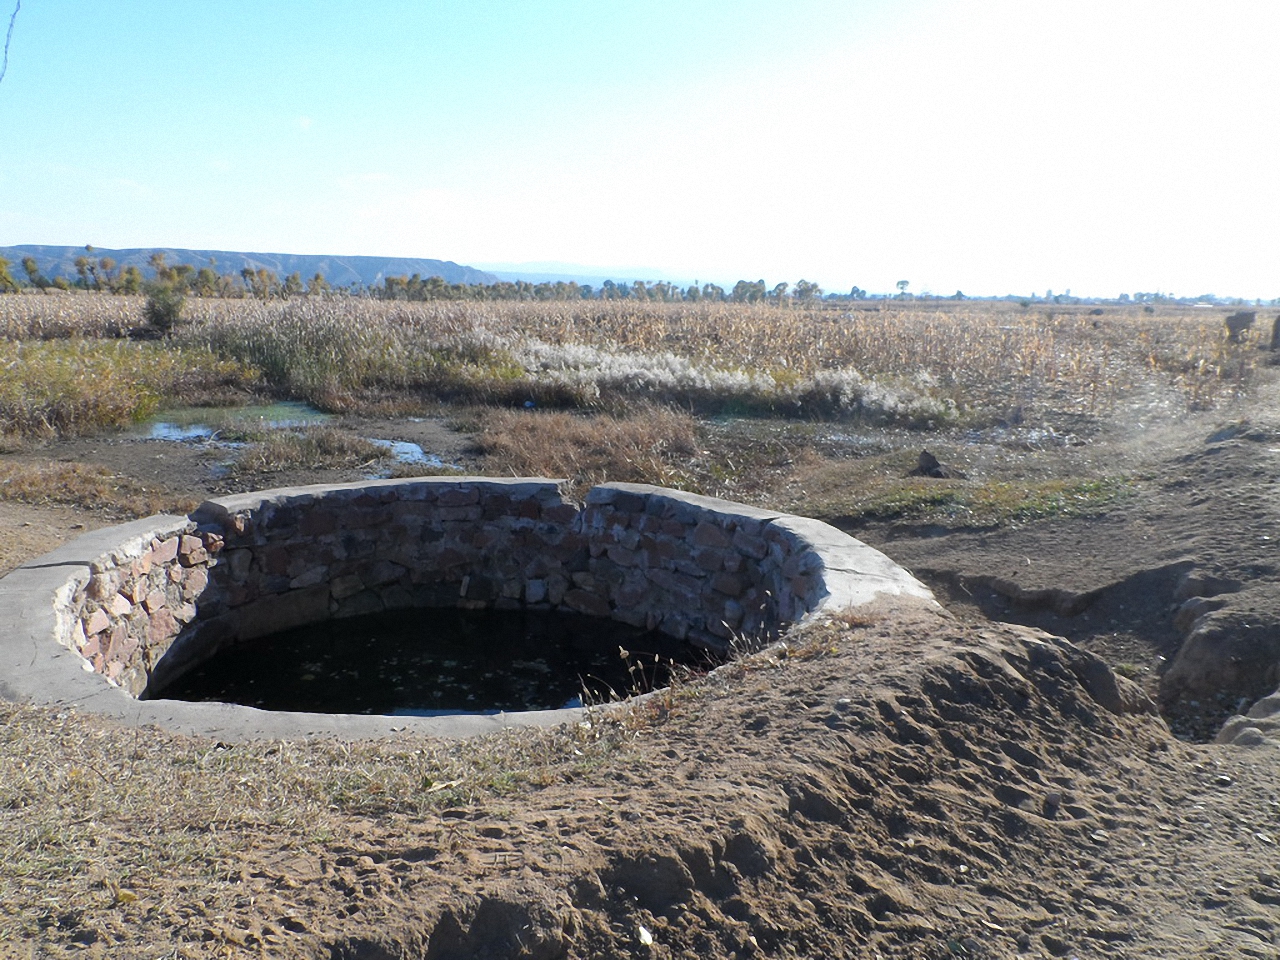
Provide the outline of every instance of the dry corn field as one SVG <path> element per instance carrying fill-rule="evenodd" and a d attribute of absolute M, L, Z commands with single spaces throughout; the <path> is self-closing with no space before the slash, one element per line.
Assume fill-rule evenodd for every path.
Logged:
<path fill-rule="evenodd" d="M 89 294 L 0 297 L 0 434 L 62 436 L 120 425 L 176 398 L 215 405 L 238 393 L 255 392 L 306 400 L 328 410 L 403 413 L 439 401 L 621 411 L 641 399 L 702 414 L 760 414 L 818 419 L 854 419 L 916 427 L 987 423 L 1008 418 L 1034 424 L 1059 415 L 1104 415 L 1127 403 L 1171 414 L 1206 408 L 1246 390 L 1252 368 L 1264 354 L 1253 344 L 1227 341 L 1223 309 L 1114 307 L 1097 317 L 1084 307 L 1054 308 L 988 301 L 879 303 L 780 307 L 716 303 L 675 304 L 593 301 L 538 303 L 400 303 L 343 297 L 266 301 L 188 299 L 178 328 L 166 339 L 138 339 L 144 324 L 142 299 Z"/>

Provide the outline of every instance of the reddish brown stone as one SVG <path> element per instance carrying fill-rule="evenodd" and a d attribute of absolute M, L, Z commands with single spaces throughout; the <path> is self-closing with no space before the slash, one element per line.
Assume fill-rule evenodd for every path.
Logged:
<path fill-rule="evenodd" d="M 98 634 L 110 628 L 111 622 L 105 611 L 99 608 L 94 610 L 92 614 L 84 621 L 84 630 L 87 636 L 92 636 Z"/>
<path fill-rule="evenodd" d="M 154 563 L 163 564 L 173 561 L 177 556 L 180 542 L 179 536 L 173 536 L 159 542 L 152 548 L 152 555 Z"/>
<path fill-rule="evenodd" d="M 167 648 L 168 644 L 180 632 L 180 625 L 168 608 L 157 611 L 151 618 L 147 630 L 147 640 L 149 645 L 154 648 L 159 647 Z"/>
<path fill-rule="evenodd" d="M 203 593 L 209 583 L 209 574 L 207 568 L 197 567 L 189 570 L 182 584 L 182 596 L 184 600 L 189 601 L 196 599 Z"/>
<path fill-rule="evenodd" d="M 704 521 L 697 524 L 693 531 L 692 540 L 694 546 L 724 549 L 730 546 L 731 540 L 724 530 L 713 524 Z"/>

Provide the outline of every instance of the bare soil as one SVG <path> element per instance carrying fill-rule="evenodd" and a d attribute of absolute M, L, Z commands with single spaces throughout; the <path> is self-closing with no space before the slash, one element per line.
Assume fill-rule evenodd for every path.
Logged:
<path fill-rule="evenodd" d="M 1137 493 L 1098 518 L 1049 520 L 990 529 L 855 522 L 825 517 L 881 549 L 932 585 L 950 613 L 908 610 L 817 630 L 670 695 L 598 722 L 625 730 L 615 749 L 585 765 L 567 754 L 535 782 L 421 813 L 391 800 L 377 812 L 334 813 L 331 832 L 311 833 L 232 824 L 234 855 L 133 873 L 128 899 L 104 891 L 82 903 L 40 905 L 41 878 L 25 882 L 32 903 L 0 906 L 12 936 L 0 956 L 302 956 L 351 958 L 592 957 L 1280 957 L 1280 744 L 1270 738 L 1250 748 L 1209 743 L 1224 719 L 1280 684 L 1271 654 L 1280 635 L 1279 411 L 1275 378 L 1264 379 L 1249 406 L 1147 431 L 1100 428 L 1084 445 L 1002 452 L 1025 468 L 1066 471 L 1109 461 L 1138 478 Z M 218 479 L 207 446 L 96 439 L 9 455 L 86 460 L 191 494 L 354 478 L 358 471 Z M 91 510 L 0 503 L 0 572 L 108 518 Z M 145 747 L 94 718 L 22 710 L 14 720 L 48 729 L 51 743 L 100 744 L 102 777 L 123 776 L 118 752 L 214 750 L 155 730 Z M 1187 629 L 1174 615 L 1197 592 L 1216 607 L 1223 661 L 1240 661 L 1200 688 L 1167 681 Z M 430 422 L 350 425 L 362 434 L 415 441 L 455 462 L 479 465 L 466 438 Z M 105 826 L 101 869 L 110 876 L 113 851 L 167 829 L 161 817 Z M 23 804 L 0 809 L 0 838 L 22 837 L 38 807 L 63 802 L 34 788 Z M 971 474 L 984 470 L 984 454 L 958 449 L 956 466 Z M 24 747 L 10 738 L 0 748 L 12 760 Z M 1094 654 L 1135 682 L 1113 678 Z M 268 754 L 267 744 L 227 749 Z"/>

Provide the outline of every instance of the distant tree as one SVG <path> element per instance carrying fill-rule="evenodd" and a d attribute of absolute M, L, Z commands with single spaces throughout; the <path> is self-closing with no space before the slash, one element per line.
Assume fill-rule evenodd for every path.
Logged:
<path fill-rule="evenodd" d="M 285 298 L 299 296 L 304 293 L 304 286 L 299 272 L 295 271 L 287 276 L 284 282 L 282 291 Z"/>
<path fill-rule="evenodd" d="M 198 270 L 192 282 L 192 290 L 198 297 L 214 297 L 218 295 L 220 277 L 212 267 L 206 265 Z"/>
<path fill-rule="evenodd" d="M 966 299 L 965 295 L 958 289 L 951 299 L 959 301 Z"/>
<path fill-rule="evenodd" d="M 241 270 L 241 276 L 249 293 L 258 299 L 267 300 L 279 293 L 280 285 L 278 278 L 273 272 L 264 268 L 254 268 L 246 267 Z M 396 278 L 403 283 L 405 278 Z"/>
<path fill-rule="evenodd" d="M 136 295 L 142 293 L 144 286 L 144 278 L 140 269 L 135 265 L 127 265 L 122 269 L 117 286 L 118 292 L 128 295 Z"/>
<path fill-rule="evenodd" d="M 769 292 L 769 298 L 776 304 L 782 305 L 785 300 L 789 288 L 789 284 L 785 282 L 780 282 Z"/>
<path fill-rule="evenodd" d="M 715 302 L 726 300 L 726 294 L 723 288 L 713 283 L 705 283 L 702 288 L 702 299 L 709 300 Z"/>
<path fill-rule="evenodd" d="M 52 279 L 51 284 L 53 287 L 61 291 L 70 291 L 72 287 L 71 283 L 63 276 L 57 276 Z"/>
<path fill-rule="evenodd" d="M 908 280 L 900 280 L 896 284 L 900 297 L 905 297 L 908 288 L 910 284 Z"/>
<path fill-rule="evenodd" d="M 821 288 L 818 284 L 802 279 L 796 283 L 795 294 L 795 298 L 802 302 L 807 302 L 822 296 L 822 292 Z"/>
<path fill-rule="evenodd" d="M 90 289 L 91 285 L 91 280 L 89 271 L 90 261 L 88 257 L 82 255 L 75 259 L 74 264 L 78 277 L 80 286 L 85 289 Z"/>
<path fill-rule="evenodd" d="M 306 291 L 308 295 L 321 295 L 330 292 L 331 288 L 329 284 L 321 272 L 317 272 L 308 283 Z"/>
<path fill-rule="evenodd" d="M 687 288 L 687 289 L 684 293 L 684 299 L 691 302 L 698 302 L 701 298 L 701 291 L 696 283 Z"/>
<path fill-rule="evenodd" d="M 867 292 L 856 285 L 852 287 L 850 294 L 850 298 L 856 300 L 865 300 L 867 297 Z"/>
<path fill-rule="evenodd" d="M 23 258 L 22 265 L 25 272 L 31 285 L 43 291 L 47 292 L 47 288 L 52 284 L 43 276 L 34 257 L 28 256 Z"/>
<path fill-rule="evenodd" d="M 170 280 L 172 276 L 170 268 L 166 265 L 166 254 L 160 251 L 154 251 L 149 258 L 149 263 L 155 274 L 155 278 L 162 282 Z"/>
<path fill-rule="evenodd" d="M 10 272 L 11 261 L 4 257 L 0 256 L 0 291 L 19 292 L 19 287 L 17 281 L 13 278 Z"/>
<path fill-rule="evenodd" d="M 109 257 L 99 258 L 98 265 L 101 271 L 101 279 L 105 284 L 108 290 L 114 293 L 118 292 L 118 286 L 119 278 L 117 272 L 117 264 L 115 260 Z"/>

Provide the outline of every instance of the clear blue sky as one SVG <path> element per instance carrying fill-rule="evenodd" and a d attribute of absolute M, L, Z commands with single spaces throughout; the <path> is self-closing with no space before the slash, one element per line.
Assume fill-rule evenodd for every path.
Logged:
<path fill-rule="evenodd" d="M 1280 7 L 1278 0 L 544 0 L 254 0 L 113 0 L 22 0 L 0 94 L 0 242 L 434 257 L 478 264 L 562 261 L 604 272 L 657 273 L 706 281 L 813 279 L 829 289 L 887 291 L 904 278 L 916 292 L 1114 294 L 1139 290 L 1277 298 L 1280 288 Z M 4 27 L 14 0 L 0 0 Z"/>

